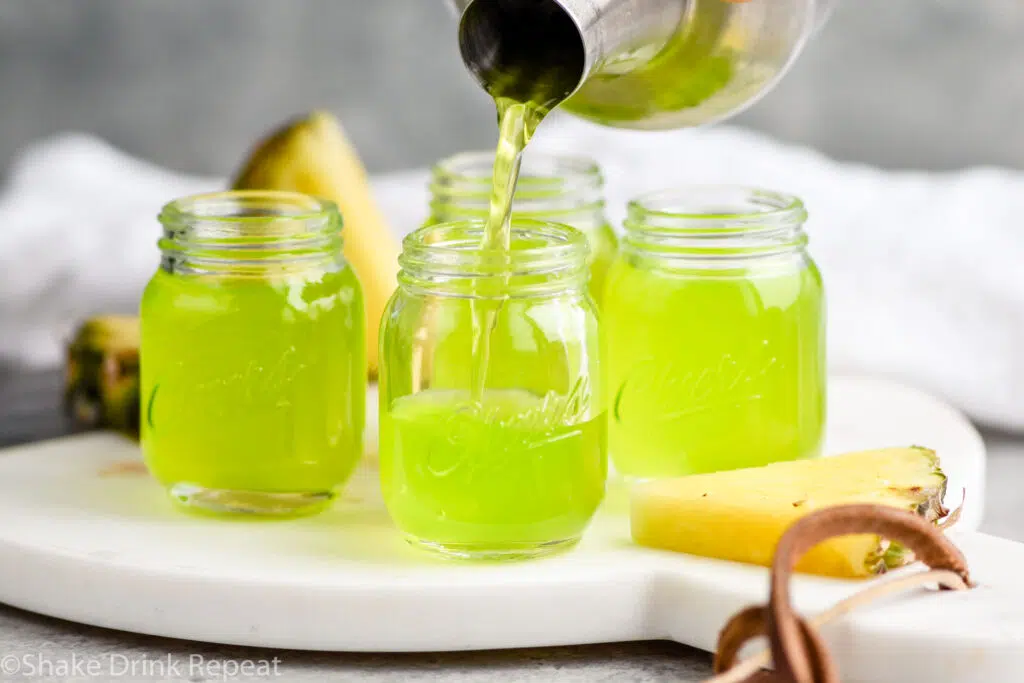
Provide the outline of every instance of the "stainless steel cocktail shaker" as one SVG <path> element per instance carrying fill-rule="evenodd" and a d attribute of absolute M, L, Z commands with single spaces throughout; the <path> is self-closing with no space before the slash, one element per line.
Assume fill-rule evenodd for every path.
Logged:
<path fill-rule="evenodd" d="M 711 123 L 736 113 L 764 95 L 785 72 L 827 14 L 834 0 L 451 0 L 460 13 L 459 42 L 464 63 L 480 84 L 492 95 L 557 104 L 576 115 L 608 125 L 627 128 L 664 129 Z"/>

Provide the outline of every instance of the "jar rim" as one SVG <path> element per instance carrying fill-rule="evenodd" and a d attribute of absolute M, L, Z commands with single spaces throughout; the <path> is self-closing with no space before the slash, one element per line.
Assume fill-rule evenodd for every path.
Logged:
<path fill-rule="evenodd" d="M 583 155 L 563 154 L 531 150 L 524 153 L 521 175 L 525 177 L 550 178 L 566 175 L 584 177 L 603 184 L 600 166 L 592 159 Z M 491 172 L 495 155 L 494 150 L 466 150 L 439 160 L 432 168 L 434 175 L 469 182 L 483 182 L 490 190 Z"/>
<path fill-rule="evenodd" d="M 551 222 L 513 218 L 510 251 L 499 247 L 483 249 L 481 244 L 487 222 L 481 219 L 472 219 L 427 225 L 405 237 L 399 261 L 401 268 L 398 278 L 404 288 L 460 297 L 500 299 L 551 295 L 585 286 L 589 248 L 586 236 L 574 227 Z"/>
<path fill-rule="evenodd" d="M 702 261 L 724 267 L 736 262 L 802 252 L 808 241 L 802 226 L 807 216 L 803 202 L 795 196 L 754 187 L 734 185 L 690 185 L 652 192 L 633 199 L 628 205 L 623 248 L 634 252 L 682 262 Z"/>
<path fill-rule="evenodd" d="M 628 203 L 625 227 L 631 230 L 668 232 L 689 234 L 704 233 L 724 234 L 729 233 L 748 235 L 764 230 L 774 230 L 784 227 L 799 227 L 807 218 L 806 208 L 801 200 L 793 195 L 757 187 L 736 185 L 690 185 L 655 191 L 638 196 Z"/>
<path fill-rule="evenodd" d="M 168 229 L 185 229 L 213 238 L 227 239 L 257 236 L 275 236 L 284 237 L 338 230 L 342 227 L 342 218 L 335 203 L 303 193 L 278 190 L 230 190 L 195 194 L 175 199 L 164 205 L 159 215 L 160 222 Z"/>
<path fill-rule="evenodd" d="M 247 269 L 255 273 L 295 272 L 307 267 L 341 262 L 343 242 L 340 215 L 334 203 L 297 192 L 265 190 L 233 190 L 192 195 L 173 200 L 164 206 L 159 215 L 164 233 L 157 243 L 161 253 L 161 267 L 170 272 L 217 273 L 238 273 Z"/>
<path fill-rule="evenodd" d="M 570 226 L 552 222 L 512 217 L 510 239 L 512 247 L 509 251 L 499 248 L 483 249 L 481 243 L 487 223 L 482 219 L 471 219 L 426 225 L 407 235 L 403 241 L 402 265 L 445 265 L 490 271 L 494 268 L 511 268 L 519 272 L 536 270 L 576 262 L 585 263 L 588 248 L 586 236 L 580 231 Z"/>
<path fill-rule="evenodd" d="M 603 207 L 604 177 L 597 162 L 584 156 L 529 151 L 524 153 L 514 197 L 517 214 Z M 482 150 L 461 152 L 438 161 L 431 170 L 430 189 L 434 203 L 470 203 L 475 208 L 488 208 L 493 187 L 493 168 L 495 152 Z"/>

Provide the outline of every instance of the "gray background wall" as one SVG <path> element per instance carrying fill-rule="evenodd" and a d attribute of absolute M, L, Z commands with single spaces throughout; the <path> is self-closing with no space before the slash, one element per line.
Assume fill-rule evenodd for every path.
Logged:
<path fill-rule="evenodd" d="M 0 0 L 0 170 L 17 150 L 35 138 L 69 128 L 94 132 L 131 152 L 184 171 L 229 173 L 258 134 L 292 115 L 318 106 L 338 112 L 372 171 L 422 165 L 459 149 L 492 145 L 495 132 L 491 104 L 463 72 L 455 44 L 454 21 L 441 0 Z M 841 0 L 833 19 L 777 90 L 739 119 L 742 123 L 794 141 L 813 145 L 836 157 L 895 167 L 952 168 L 976 163 L 1024 167 L 1024 3 L 1019 0 Z"/>

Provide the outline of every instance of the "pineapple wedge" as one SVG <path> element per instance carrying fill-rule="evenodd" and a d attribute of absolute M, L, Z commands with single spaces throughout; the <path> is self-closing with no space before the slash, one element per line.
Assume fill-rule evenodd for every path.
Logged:
<path fill-rule="evenodd" d="M 935 523 L 949 514 L 942 504 L 947 482 L 935 453 L 922 447 L 873 450 L 811 460 L 776 463 L 768 466 L 646 482 L 635 486 L 631 496 L 631 525 L 633 538 L 639 545 L 770 567 L 778 540 L 793 522 L 812 511 L 841 504 L 866 503 L 886 505 L 914 512 Z M 810 550 L 797 565 L 797 571 L 841 578 L 865 578 L 913 562 L 910 552 L 875 535 L 856 535 L 831 539 Z"/>
<path fill-rule="evenodd" d="M 364 166 L 336 118 L 327 112 L 315 111 L 304 118 L 288 123 L 258 144 L 242 167 L 233 183 L 234 189 L 254 189 L 295 191 L 332 201 L 338 205 L 343 219 L 345 256 L 358 275 L 363 290 L 367 317 L 366 333 L 368 370 L 371 377 L 376 376 L 378 360 L 378 332 L 383 311 L 397 284 L 398 260 L 400 244 L 389 228 L 373 196 Z"/>

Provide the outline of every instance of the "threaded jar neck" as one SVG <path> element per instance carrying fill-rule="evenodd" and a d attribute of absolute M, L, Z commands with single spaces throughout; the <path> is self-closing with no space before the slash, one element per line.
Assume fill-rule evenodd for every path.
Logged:
<path fill-rule="evenodd" d="M 802 227 L 808 215 L 801 200 L 790 195 L 754 188 L 734 186 L 692 186 L 650 193 L 637 198 L 628 204 L 623 248 L 638 254 L 672 260 L 719 262 L 733 265 L 738 261 L 763 258 L 803 252 L 808 238 Z"/>
<path fill-rule="evenodd" d="M 159 216 L 164 232 L 159 244 L 162 254 L 161 267 L 169 272 L 247 275 L 287 274 L 340 262 L 342 258 L 341 216 L 333 203 L 294 192 L 247 190 L 195 195 L 175 200 L 164 206 Z"/>
<path fill-rule="evenodd" d="M 604 223 L 603 177 L 597 163 L 582 157 L 528 152 L 524 155 L 513 203 L 515 216 L 529 219 L 565 223 L 575 226 Z M 464 152 L 445 159 L 433 167 L 430 185 L 431 199 L 430 204 L 433 222 L 445 222 L 486 217 L 489 211 L 492 188 L 494 151 L 484 152 Z"/>
<path fill-rule="evenodd" d="M 401 285 L 407 289 L 465 298 L 514 298 L 552 296 L 577 290 L 582 293 L 586 285 L 588 248 L 586 238 L 581 232 L 567 226 L 526 219 L 514 219 L 511 228 L 510 251 L 481 248 L 486 221 L 479 219 L 428 225 L 410 234 L 403 242 L 403 251 L 399 259 L 401 269 L 398 277 Z"/>

